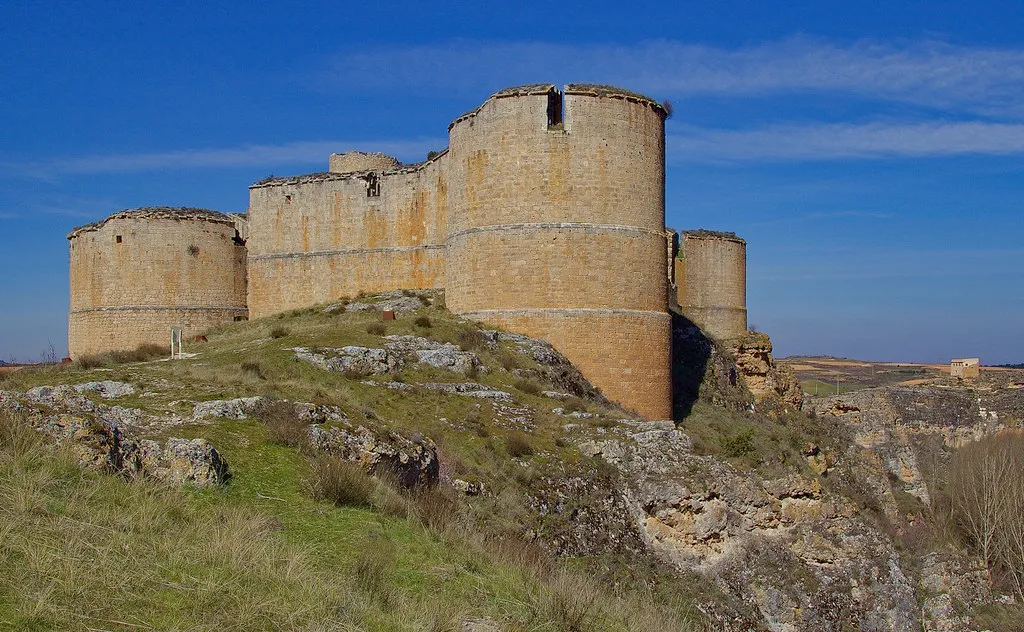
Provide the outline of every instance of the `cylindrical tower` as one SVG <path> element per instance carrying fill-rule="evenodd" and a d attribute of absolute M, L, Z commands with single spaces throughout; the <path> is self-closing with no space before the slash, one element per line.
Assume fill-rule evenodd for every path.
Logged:
<path fill-rule="evenodd" d="M 70 287 L 69 352 L 72 357 L 115 350 L 132 350 L 143 344 L 170 345 L 171 328 L 182 328 L 185 339 L 213 326 L 246 318 L 246 254 L 244 244 L 231 218 L 218 212 L 192 208 L 149 207 L 118 212 L 102 221 L 80 227 L 70 233 Z"/>
<path fill-rule="evenodd" d="M 681 236 L 679 257 L 676 261 L 676 281 L 678 288 L 678 302 L 683 313 L 707 334 L 717 339 L 724 340 L 742 337 L 747 331 L 746 290 L 746 242 L 732 233 L 699 230 L 695 231 L 684 231 Z"/>
<path fill-rule="evenodd" d="M 450 128 L 450 197 L 455 211 L 448 217 L 446 301 L 450 309 L 472 318 L 550 341 L 610 398 L 650 418 L 666 419 L 671 417 L 670 358 L 670 318 L 667 310 L 666 233 L 664 223 L 664 107 L 648 98 L 616 88 L 570 84 L 562 94 L 551 85 L 534 85 L 500 91 L 477 109 L 457 119 Z"/>
<path fill-rule="evenodd" d="M 331 154 L 329 158 L 329 171 L 335 173 L 344 173 L 366 171 L 384 171 L 397 168 L 401 165 L 397 159 L 382 153 L 367 153 L 356 151 L 351 151 L 341 154 Z"/>

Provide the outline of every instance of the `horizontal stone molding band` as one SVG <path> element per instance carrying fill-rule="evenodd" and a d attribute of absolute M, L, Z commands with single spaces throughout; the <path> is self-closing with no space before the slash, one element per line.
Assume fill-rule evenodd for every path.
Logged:
<path fill-rule="evenodd" d="M 605 308 L 526 308 L 524 309 L 510 309 L 478 310 L 458 313 L 462 316 L 470 318 L 509 317 L 545 315 L 584 316 L 633 316 L 669 318 L 668 312 L 645 310 L 613 309 Z"/>
<path fill-rule="evenodd" d="M 662 231 L 633 226 L 574 222 L 539 222 L 537 223 L 522 223 L 484 226 L 468 228 L 454 232 L 448 235 L 448 239 L 454 239 L 466 235 L 477 233 L 512 231 L 545 230 L 559 229 L 572 230 L 590 230 L 603 232 L 608 231 L 652 235 L 665 238 L 667 233 Z"/>
<path fill-rule="evenodd" d="M 75 314 L 93 312 L 122 311 L 231 311 L 248 312 L 248 308 L 244 306 L 175 306 L 131 305 L 129 306 L 107 306 L 76 309 L 70 311 L 70 314 Z"/>
<path fill-rule="evenodd" d="M 405 246 L 374 248 L 361 248 L 337 250 L 329 250 L 291 253 L 273 253 L 254 255 L 250 254 L 247 258 L 251 261 L 256 260 L 266 260 L 296 258 L 309 258 L 329 256 L 339 256 L 384 253 L 409 252 L 447 248 L 445 244 L 430 244 L 418 246 Z"/>

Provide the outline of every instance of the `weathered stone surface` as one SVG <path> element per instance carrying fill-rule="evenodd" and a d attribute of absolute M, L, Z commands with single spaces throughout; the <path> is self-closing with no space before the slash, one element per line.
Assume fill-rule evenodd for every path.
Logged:
<path fill-rule="evenodd" d="M 340 348 L 311 349 L 300 347 L 292 349 L 296 354 L 296 358 L 325 370 L 363 375 L 379 374 L 398 370 L 402 365 L 401 356 L 393 353 L 386 349 L 371 348 L 356 346 L 348 346 Z"/>
<path fill-rule="evenodd" d="M 566 392 L 546 391 L 545 395 L 551 397 L 564 397 L 573 396 L 597 399 L 606 401 L 600 393 L 577 369 L 570 361 L 547 342 L 519 334 L 485 329 L 479 331 L 493 348 L 497 348 L 499 342 L 509 342 L 513 344 L 517 352 L 527 356 L 540 365 L 540 369 L 516 369 L 512 372 L 520 377 L 541 379 Z"/>
<path fill-rule="evenodd" d="M 91 382 L 80 384 L 74 386 L 75 390 L 80 393 L 94 393 L 99 395 L 104 398 L 116 398 L 128 395 L 134 394 L 135 390 L 131 384 L 116 381 L 106 380 L 105 381 Z"/>
<path fill-rule="evenodd" d="M 407 296 L 399 294 L 399 296 L 388 298 L 375 302 L 349 302 L 344 311 L 351 312 L 386 311 L 393 311 L 397 314 L 415 311 L 423 308 L 427 305 L 418 295 Z"/>
<path fill-rule="evenodd" d="M 200 420 L 214 418 L 237 419 L 246 419 L 264 398 L 258 397 L 247 397 L 228 400 L 212 400 L 196 403 L 193 412 L 193 420 Z"/>
<path fill-rule="evenodd" d="M 420 386 L 429 389 L 449 393 L 471 397 L 500 400 L 512 400 L 512 395 L 510 393 L 492 388 L 486 385 L 472 382 L 458 382 L 456 383 L 425 383 Z"/>
<path fill-rule="evenodd" d="M 386 347 L 393 353 L 397 355 L 404 355 L 413 354 L 419 362 L 442 369 L 468 375 L 472 370 L 479 370 L 484 367 L 475 353 L 464 351 L 451 343 L 439 342 L 416 336 L 406 335 L 392 335 L 386 337 Z"/>
<path fill-rule="evenodd" d="M 419 485 L 437 485 L 439 468 L 436 446 L 429 438 L 417 437 L 411 439 L 395 433 L 375 433 L 362 426 L 354 428 L 347 425 L 326 428 L 314 425 L 309 428 L 310 443 L 316 449 L 361 464 L 371 473 L 387 473 L 395 475 L 401 484 L 408 487 Z"/>
<path fill-rule="evenodd" d="M 802 404 L 803 398 L 802 390 L 794 373 L 787 367 L 776 363 L 772 357 L 772 343 L 766 334 L 755 332 L 748 332 L 745 336 L 730 343 L 735 357 L 735 364 L 746 385 L 755 396 L 774 394 L 784 401 L 799 408 Z"/>
<path fill-rule="evenodd" d="M 203 488 L 224 482 L 229 474 L 227 463 L 215 448 L 205 439 L 191 439 L 169 438 L 163 446 L 152 440 L 143 440 L 134 442 L 135 449 L 127 451 L 126 460 L 133 462 L 132 466 L 135 471 L 156 479 L 179 484 L 189 483 Z"/>
<path fill-rule="evenodd" d="M 41 386 L 30 389 L 19 398 L 30 404 L 43 406 L 66 413 L 80 415 L 89 415 L 104 419 L 120 427 L 137 429 L 165 425 L 166 421 L 136 409 L 95 403 L 71 386 Z"/>
<path fill-rule="evenodd" d="M 5 394 L 0 400 L 0 404 L 22 412 L 37 430 L 74 454 L 79 461 L 90 468 L 132 477 L 142 476 L 175 483 L 188 483 L 198 486 L 210 486 L 224 482 L 229 474 L 227 463 L 210 443 L 203 439 L 187 439 L 169 438 L 162 447 L 158 442 L 134 437 L 107 413 L 116 407 L 97 406 L 91 410 L 78 409 L 74 412 L 66 412 L 69 401 L 60 397 L 64 390 L 39 390 L 34 395 L 52 402 L 41 407 L 38 402 L 26 397 L 18 398 L 16 394 Z M 70 406 L 76 406 L 77 402 L 71 401 Z"/>

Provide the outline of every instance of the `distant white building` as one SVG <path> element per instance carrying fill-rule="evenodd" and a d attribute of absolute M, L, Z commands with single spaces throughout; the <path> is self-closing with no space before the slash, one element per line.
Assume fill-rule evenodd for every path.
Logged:
<path fill-rule="evenodd" d="M 963 358 L 961 359 L 952 359 L 950 367 L 950 373 L 952 377 L 957 377 L 967 379 L 977 378 L 980 373 L 980 358 Z"/>

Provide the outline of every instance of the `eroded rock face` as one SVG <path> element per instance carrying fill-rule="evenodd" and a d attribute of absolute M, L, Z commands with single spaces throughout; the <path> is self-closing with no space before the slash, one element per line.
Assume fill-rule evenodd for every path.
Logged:
<path fill-rule="evenodd" d="M 483 366 L 476 354 L 469 351 L 464 351 L 454 344 L 436 341 L 417 336 L 407 335 L 391 335 L 386 337 L 388 350 L 399 356 L 414 355 L 418 362 L 442 369 L 464 374 L 468 374 L 475 370 L 480 370 Z"/>
<path fill-rule="evenodd" d="M 80 393 L 94 393 L 104 398 L 116 398 L 128 395 L 134 394 L 135 390 L 133 386 L 127 383 L 109 380 L 97 381 L 80 384 L 74 386 L 75 390 Z"/>
<path fill-rule="evenodd" d="M 351 373 L 358 375 L 369 375 L 385 373 L 399 369 L 402 365 L 402 359 L 388 350 L 355 346 L 348 346 L 340 348 L 311 349 L 300 347 L 292 348 L 298 360 L 308 363 L 328 371 Z"/>
<path fill-rule="evenodd" d="M 774 394 L 784 401 L 799 408 L 803 400 L 803 393 L 795 374 L 791 369 L 775 362 L 771 354 L 773 348 L 770 339 L 765 333 L 749 332 L 746 336 L 733 342 L 731 349 L 735 357 L 735 363 L 738 371 L 749 390 L 757 397 Z"/>
<path fill-rule="evenodd" d="M 140 476 L 176 483 L 188 483 L 202 487 L 223 483 L 229 475 L 228 463 L 207 440 L 170 438 L 162 445 L 155 441 L 137 438 L 120 425 L 117 417 L 112 417 L 107 413 L 118 407 L 84 406 L 81 401 L 64 397 L 66 392 L 42 387 L 33 396 L 4 393 L 0 400 L 1 405 L 24 414 L 33 427 L 73 453 L 81 463 L 90 468 L 132 477 Z M 38 399 L 44 399 L 50 402 L 40 407 Z"/>
<path fill-rule="evenodd" d="M 354 427 L 347 425 L 326 428 L 314 425 L 309 428 L 310 443 L 316 449 L 346 460 L 361 463 L 370 474 L 394 474 L 405 487 L 421 485 L 435 486 L 438 482 L 439 468 L 436 446 L 430 439 L 422 437 L 407 438 L 396 433 L 375 433 L 362 426 Z"/>
<path fill-rule="evenodd" d="M 889 536 L 861 514 L 860 507 L 844 497 L 823 489 L 818 479 L 796 474 L 769 480 L 710 457 L 694 455 L 687 434 L 665 423 L 636 423 L 604 440 L 589 440 L 580 444 L 581 453 L 604 460 L 620 473 L 620 491 L 625 510 L 647 550 L 682 570 L 697 572 L 756 611 L 766 629 L 793 632 L 808 630 L 952 630 L 965 632 L 970 628 L 944 607 L 951 602 L 983 604 L 983 576 L 963 572 L 964 558 L 956 558 L 924 573 L 927 590 L 919 590 L 917 579 L 904 573 L 905 562 Z M 726 624 L 720 630 L 745 630 L 751 628 Z M 918 595 L 927 595 L 926 611 L 922 611 Z M 615 511 L 616 503 L 608 503 L 606 511 Z"/>
<path fill-rule="evenodd" d="M 214 418 L 239 419 L 245 419 L 264 399 L 260 397 L 248 397 L 229 400 L 211 400 L 196 403 L 193 410 L 193 420 L 201 420 Z"/>

